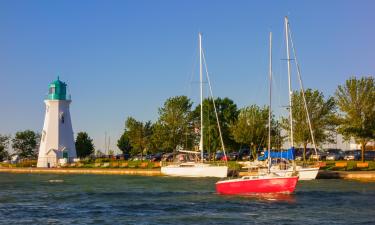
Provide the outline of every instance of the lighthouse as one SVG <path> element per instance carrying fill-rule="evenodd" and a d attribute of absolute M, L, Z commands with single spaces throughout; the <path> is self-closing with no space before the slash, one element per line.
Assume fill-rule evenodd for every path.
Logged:
<path fill-rule="evenodd" d="M 41 136 L 37 167 L 55 167 L 72 161 L 77 157 L 76 152 L 72 125 L 69 108 L 71 101 L 70 97 L 67 97 L 66 88 L 67 84 L 61 81 L 58 76 L 58 79 L 49 84 L 49 88 L 48 95 L 44 102 L 46 106 L 44 124 Z"/>

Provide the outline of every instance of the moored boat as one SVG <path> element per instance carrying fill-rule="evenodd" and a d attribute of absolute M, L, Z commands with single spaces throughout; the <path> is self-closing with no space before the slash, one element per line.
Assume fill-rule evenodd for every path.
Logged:
<path fill-rule="evenodd" d="M 161 174 L 169 176 L 194 177 L 216 177 L 220 178 L 227 177 L 228 171 L 228 167 L 225 160 L 225 165 L 216 165 L 204 162 L 203 139 L 204 137 L 203 132 L 204 128 L 203 123 L 203 65 L 202 60 L 204 56 L 202 48 L 202 36 L 199 32 L 199 59 L 200 87 L 200 109 L 201 107 L 200 116 L 200 123 L 201 121 L 200 130 L 200 134 L 199 151 L 194 151 L 178 150 L 178 152 L 190 154 L 194 154 L 196 161 L 179 162 L 175 162 L 169 165 L 161 165 Z M 215 102 L 213 102 L 221 143 L 225 158 L 226 156 L 225 149 L 220 126 L 216 108 Z M 211 95 L 212 99 L 214 99 L 213 96 L 211 86 L 210 87 Z M 209 76 L 208 78 L 208 71 L 207 73 L 207 79 L 210 86 Z M 200 158 L 197 156 L 200 155 Z"/>
<path fill-rule="evenodd" d="M 215 177 L 222 178 L 227 177 L 228 171 L 228 167 L 226 166 L 222 166 L 218 165 L 218 166 L 205 163 L 193 162 L 186 162 L 188 163 L 174 164 L 162 167 L 161 168 L 161 173 L 170 176 L 192 177 Z"/>
<path fill-rule="evenodd" d="M 299 178 L 299 180 L 312 180 L 316 179 L 317 175 L 319 171 L 319 167 L 308 167 L 296 166 L 296 171 Z M 271 167 L 271 172 L 281 176 L 289 176 L 293 174 L 293 170 L 292 166 L 291 166 L 286 169 L 280 169 L 276 167 Z"/>
<path fill-rule="evenodd" d="M 216 192 L 220 194 L 237 195 L 242 195 L 262 193 L 282 193 L 289 194 L 294 192 L 298 180 L 297 176 L 286 177 L 284 176 L 279 176 L 271 173 L 271 174 L 262 175 L 258 176 L 245 176 L 237 179 L 233 179 L 220 181 L 216 183 Z"/>

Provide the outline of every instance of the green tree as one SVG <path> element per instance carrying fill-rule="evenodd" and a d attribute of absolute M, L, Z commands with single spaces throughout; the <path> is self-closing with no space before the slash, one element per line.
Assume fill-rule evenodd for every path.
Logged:
<path fill-rule="evenodd" d="M 159 118 L 155 127 L 155 137 L 153 138 L 156 143 L 161 143 L 163 149 L 170 152 L 176 149 L 177 146 L 182 146 L 191 147 L 186 145 L 188 145 L 192 143 L 193 132 L 191 120 L 191 110 L 192 104 L 190 100 L 185 96 L 175 96 L 177 97 L 172 97 L 166 100 L 163 107 L 159 108 Z"/>
<path fill-rule="evenodd" d="M 40 140 L 40 135 L 30 130 L 26 130 L 24 131 L 20 131 L 16 133 L 14 138 L 12 140 L 12 147 L 17 154 L 18 154 L 20 158 L 27 158 L 31 159 L 36 158 L 38 152 L 37 147 L 38 149 L 38 144 Z"/>
<path fill-rule="evenodd" d="M 93 141 L 88 135 L 86 132 L 79 132 L 77 135 L 75 143 L 76 151 L 77 151 L 77 155 L 79 158 L 83 158 L 89 156 L 94 153 L 94 146 Z"/>
<path fill-rule="evenodd" d="M 271 125 L 271 148 L 275 148 L 275 149 L 279 150 L 282 148 L 284 141 L 286 137 L 285 135 L 282 135 L 282 127 L 280 122 L 275 120 L 273 115 L 272 114 Z"/>
<path fill-rule="evenodd" d="M 231 132 L 236 142 L 249 146 L 252 150 L 253 158 L 256 158 L 257 152 L 261 147 L 265 147 L 266 142 L 268 134 L 268 113 L 269 109 L 266 107 L 261 108 L 256 105 L 251 105 L 240 110 L 237 121 L 231 125 Z"/>
<path fill-rule="evenodd" d="M 374 78 L 370 76 L 371 77 L 363 77 L 360 79 L 353 77 L 347 80 L 344 85 L 339 85 L 335 94 L 335 99 L 341 113 L 338 118 L 339 125 L 338 130 L 347 140 L 354 138 L 355 142 L 361 145 L 361 159 L 364 161 L 365 148 L 368 142 L 375 139 L 375 91 Z"/>
<path fill-rule="evenodd" d="M 130 154 L 130 152 L 132 148 L 131 144 L 130 143 L 128 131 L 127 132 L 126 128 L 124 132 L 118 141 L 117 144 L 118 148 L 122 151 L 123 154 Z"/>
<path fill-rule="evenodd" d="M 150 142 L 152 134 L 152 125 L 150 121 L 144 123 L 136 120 L 132 117 L 128 117 L 125 123 L 125 125 L 130 144 L 132 147 L 132 151 L 131 149 L 132 154 L 135 154 L 140 153 L 142 157 L 144 155 L 143 154 L 149 150 L 148 147 L 150 146 Z"/>
<path fill-rule="evenodd" d="M 305 96 L 307 108 L 309 115 L 316 145 L 319 145 L 323 143 L 334 142 L 333 136 L 336 128 L 335 119 L 335 103 L 334 98 L 330 97 L 325 101 L 323 93 L 317 90 L 307 89 L 305 92 Z M 295 144 L 303 147 L 303 160 L 306 161 L 306 149 L 308 144 L 312 144 L 312 139 L 305 107 L 303 97 L 302 91 L 294 91 L 292 97 L 293 128 L 294 140 Z M 283 118 L 282 123 L 283 128 L 290 134 L 290 122 L 289 118 Z"/>
<path fill-rule="evenodd" d="M 226 150 L 230 149 L 232 150 L 236 149 L 240 146 L 234 139 L 230 132 L 230 125 L 236 121 L 238 116 L 238 112 L 236 104 L 232 100 L 228 98 L 215 98 L 215 105 L 217 110 L 219 122 L 223 138 L 223 140 Z M 213 102 L 211 98 L 203 99 L 203 107 L 204 145 L 204 149 L 211 151 L 215 151 L 222 148 L 221 143 L 219 130 L 216 116 Z M 200 103 L 193 112 L 193 119 L 194 123 L 198 128 L 200 125 Z"/>
<path fill-rule="evenodd" d="M 9 146 L 10 136 L 5 135 L 1 135 L 0 133 L 0 162 L 9 158 L 9 154 L 7 150 L 8 146 Z"/>

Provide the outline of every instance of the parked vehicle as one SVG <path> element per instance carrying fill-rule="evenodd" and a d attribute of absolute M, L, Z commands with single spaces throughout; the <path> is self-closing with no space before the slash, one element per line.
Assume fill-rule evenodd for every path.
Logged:
<path fill-rule="evenodd" d="M 238 159 L 241 160 L 250 160 L 251 156 L 251 152 L 250 149 L 244 148 L 245 149 L 240 149 L 238 152 Z"/>
<path fill-rule="evenodd" d="M 144 155 L 138 154 L 134 156 L 130 159 L 133 161 L 144 160 L 146 160 L 146 156 Z"/>
<path fill-rule="evenodd" d="M 318 149 L 317 148 L 317 152 L 316 154 L 314 149 L 309 149 L 309 151 L 310 157 L 308 157 L 312 160 L 326 160 L 327 154 L 325 151 Z"/>
<path fill-rule="evenodd" d="M 321 160 L 324 158 L 324 153 L 318 150 L 317 148 L 318 156 L 316 156 L 314 148 L 306 148 L 306 156 L 305 154 L 306 159 Z M 295 151 L 295 159 L 301 161 L 303 160 L 303 153 L 304 149 L 302 148 L 296 148 Z"/>
<path fill-rule="evenodd" d="M 365 157 L 364 155 L 365 160 L 371 161 L 370 160 L 372 161 L 375 160 L 375 151 L 365 151 L 365 155 L 364 153 Z"/>
<path fill-rule="evenodd" d="M 343 160 L 345 155 L 343 151 L 340 149 L 328 149 L 327 152 L 326 160 L 332 160 L 334 161 L 339 160 Z"/>
<path fill-rule="evenodd" d="M 116 155 L 116 159 L 119 160 L 128 160 L 130 158 L 130 154 L 126 153 L 124 154 L 120 154 Z"/>
<path fill-rule="evenodd" d="M 346 151 L 345 154 L 344 159 L 347 160 L 360 160 L 361 158 L 361 151 L 359 150 L 349 150 L 351 151 Z"/>
<path fill-rule="evenodd" d="M 239 153 L 237 152 L 232 152 L 228 154 L 229 161 L 230 160 L 237 160 L 239 156 Z"/>
<path fill-rule="evenodd" d="M 152 162 L 159 161 L 161 161 L 163 154 L 164 153 L 157 153 L 153 155 L 152 156 L 150 159 Z"/>
<path fill-rule="evenodd" d="M 216 150 L 215 159 L 216 160 L 226 160 L 224 158 L 225 156 L 223 151 L 222 150 L 218 150 L 217 152 Z"/>
<path fill-rule="evenodd" d="M 165 161 L 171 162 L 172 160 L 173 162 L 173 153 L 166 153 L 162 155 L 162 159 L 160 160 Z"/>

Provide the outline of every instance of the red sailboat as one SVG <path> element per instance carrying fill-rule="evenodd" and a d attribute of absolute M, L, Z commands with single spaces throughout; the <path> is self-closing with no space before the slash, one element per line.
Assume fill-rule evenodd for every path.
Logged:
<path fill-rule="evenodd" d="M 271 174 L 265 174 L 267 175 L 255 176 L 246 176 L 236 179 L 232 179 L 228 180 L 220 181 L 216 183 L 216 189 L 217 193 L 222 194 L 229 194 L 231 195 L 236 194 L 243 195 L 248 194 L 271 193 L 292 193 L 295 189 L 298 180 L 298 176 L 286 177 L 279 176 Z"/>
<path fill-rule="evenodd" d="M 298 180 L 298 176 L 294 176 L 290 175 L 280 176 L 276 174 L 271 173 L 270 170 L 271 163 L 270 152 L 268 152 L 268 168 L 267 173 L 263 175 L 253 176 L 245 176 L 241 178 L 219 181 L 216 184 L 216 189 L 217 193 L 222 194 L 227 194 L 231 195 L 236 194 L 242 195 L 251 194 L 274 193 L 292 193 L 295 189 Z M 270 52 L 269 75 L 270 79 L 269 112 L 269 118 L 268 125 L 269 129 L 268 140 L 268 151 L 270 151 L 271 145 L 270 133 L 271 131 L 271 96 L 272 74 L 272 33 L 270 33 Z"/>

